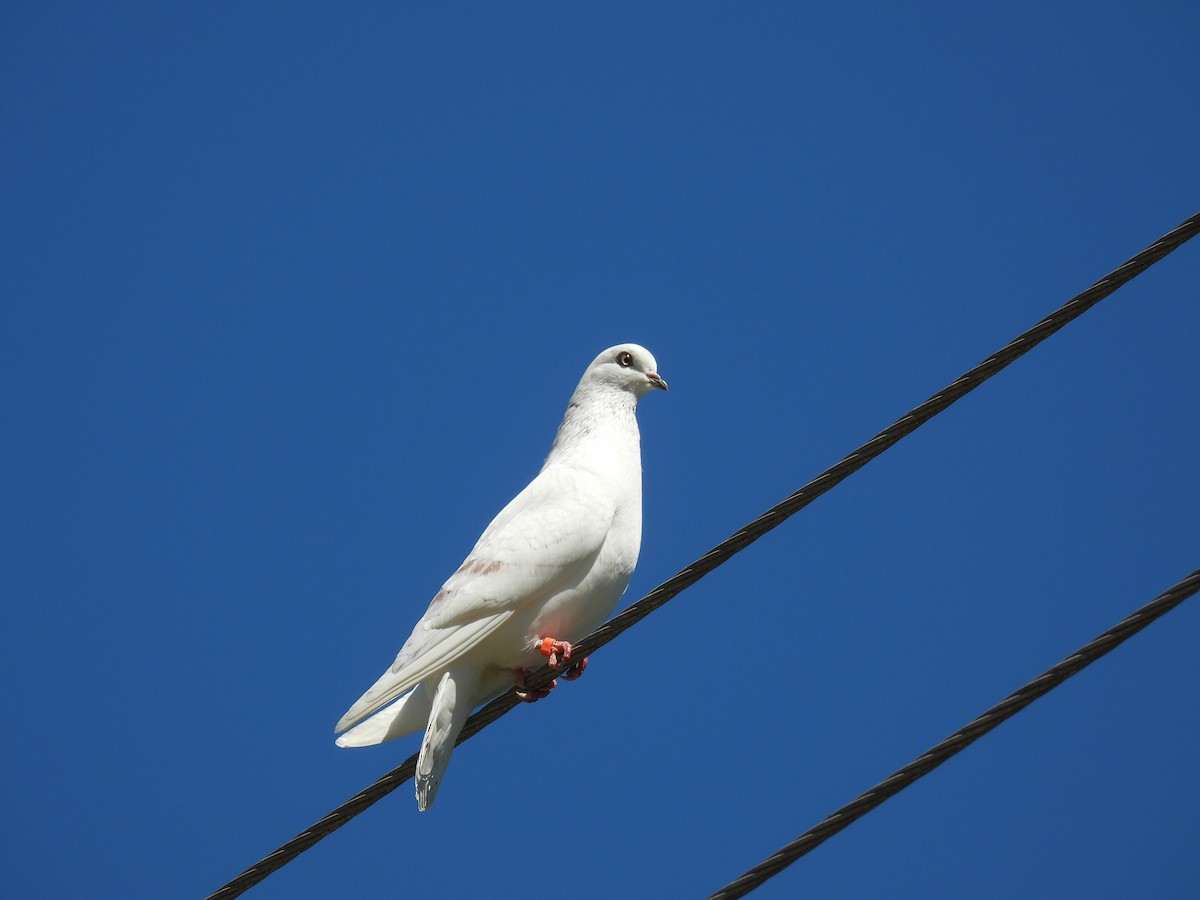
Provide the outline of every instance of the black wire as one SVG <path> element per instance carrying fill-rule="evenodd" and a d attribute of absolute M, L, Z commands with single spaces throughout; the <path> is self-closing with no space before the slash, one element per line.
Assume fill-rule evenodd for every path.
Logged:
<path fill-rule="evenodd" d="M 1200 212 L 1133 257 L 897 421 L 843 459 L 702 556 L 575 645 L 576 656 L 588 656 L 774 528 L 1025 353 L 1200 232 Z M 416 761 L 416 754 L 212 894 L 207 900 L 226 900 L 236 897 L 349 821 L 412 776 Z M 457 742 L 466 740 L 520 703 L 511 692 L 493 701 L 469 718 Z M 556 674 L 545 667 L 526 679 L 527 688 L 544 687 Z"/>
<path fill-rule="evenodd" d="M 1056 665 L 1022 687 L 907 765 L 838 810 L 729 884 L 712 894 L 709 900 L 732 900 L 747 894 L 855 821 L 936 768 L 969 745 L 1175 607 L 1200 589 L 1200 568 Z"/>

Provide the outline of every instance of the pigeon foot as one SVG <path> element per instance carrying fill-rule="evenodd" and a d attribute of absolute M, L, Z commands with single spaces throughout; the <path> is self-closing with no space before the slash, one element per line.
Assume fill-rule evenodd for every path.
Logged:
<path fill-rule="evenodd" d="M 517 671 L 515 685 L 518 689 L 516 695 L 522 702 L 533 703 L 548 696 L 557 684 L 557 678 L 542 688 L 526 688 L 525 679 L 532 673 L 532 669 L 524 668 Z"/>
<path fill-rule="evenodd" d="M 538 644 L 538 648 L 542 655 L 547 657 L 549 666 L 553 668 L 567 667 L 562 677 L 568 680 L 575 680 L 582 675 L 588 664 L 587 656 L 568 666 L 574 650 L 573 644 L 545 636 Z"/>

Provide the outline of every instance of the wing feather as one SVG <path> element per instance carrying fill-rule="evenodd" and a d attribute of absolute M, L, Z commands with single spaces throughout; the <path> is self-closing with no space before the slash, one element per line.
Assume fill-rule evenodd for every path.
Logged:
<path fill-rule="evenodd" d="M 590 570 L 606 538 L 615 512 L 594 476 L 573 468 L 553 466 L 546 468 L 493 519 L 460 568 L 443 585 L 388 670 L 348 711 L 334 730 L 340 732 L 367 717 L 476 647 L 527 603 L 543 601 L 580 581 Z"/>

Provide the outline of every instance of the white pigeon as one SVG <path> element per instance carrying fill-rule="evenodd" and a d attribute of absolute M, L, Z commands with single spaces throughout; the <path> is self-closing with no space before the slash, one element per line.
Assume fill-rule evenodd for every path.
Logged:
<path fill-rule="evenodd" d="M 641 532 L 641 483 L 640 438 L 634 409 L 639 399 L 653 389 L 668 389 L 650 352 L 634 343 L 607 348 L 589 365 L 573 394 L 540 474 L 493 519 L 463 563 L 438 591 L 391 666 L 336 724 L 341 748 L 371 745 L 426 729 L 414 777 L 418 809 L 428 809 L 435 797 L 462 727 L 473 708 L 516 685 L 523 687 L 524 676 L 546 657 L 553 668 L 566 667 L 565 678 L 579 677 L 588 660 L 571 661 L 571 642 L 589 633 L 609 617 L 625 591 L 639 555 Z M 522 693 L 523 700 L 536 700 L 550 690 Z"/>

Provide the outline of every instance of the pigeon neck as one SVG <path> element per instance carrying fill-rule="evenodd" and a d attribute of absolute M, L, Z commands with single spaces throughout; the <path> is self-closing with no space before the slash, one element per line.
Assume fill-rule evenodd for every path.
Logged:
<path fill-rule="evenodd" d="M 573 394 L 546 461 L 546 465 L 565 463 L 599 469 L 607 469 L 627 458 L 624 454 L 631 450 L 637 455 L 639 448 L 639 435 L 635 412 L 637 399 L 628 391 L 581 386 Z"/>

